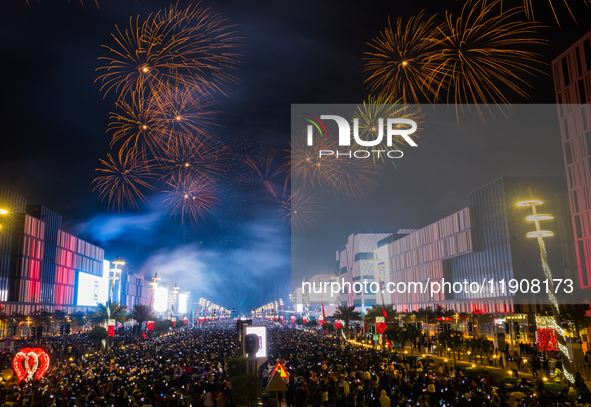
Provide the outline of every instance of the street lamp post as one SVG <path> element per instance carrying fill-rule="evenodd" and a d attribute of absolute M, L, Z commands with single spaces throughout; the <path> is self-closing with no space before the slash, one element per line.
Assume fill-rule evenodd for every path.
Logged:
<path fill-rule="evenodd" d="M 151 286 L 150 291 L 151 289 L 150 305 L 149 303 L 150 308 L 152 307 L 154 294 L 155 291 L 158 286 L 158 282 L 156 282 L 162 278 L 160 278 L 157 277 L 157 273 L 155 273 L 154 277 L 151 279 L 154 280 L 150 283 L 148 284 Z"/>
<path fill-rule="evenodd" d="M 555 330 L 557 338 L 558 347 L 562 355 L 563 369 L 565 377 L 569 382 L 574 383 L 574 376 L 568 371 L 567 366 L 572 367 L 572 362 L 566 346 L 566 340 L 563 328 L 561 326 L 560 308 L 554 294 L 553 278 L 548 263 L 545 245 L 543 237 L 551 237 L 555 234 L 550 231 L 541 229 L 540 225 L 540 221 L 553 219 L 553 215 L 543 214 L 539 214 L 536 207 L 544 202 L 532 199 L 526 201 L 518 202 L 516 206 L 523 207 L 531 207 L 533 215 L 528 215 L 526 219 L 535 223 L 536 230 L 527 233 L 527 237 L 532 238 L 537 238 L 540 251 L 541 259 L 543 270 L 547 280 L 549 290 L 548 295 L 551 303 L 552 313 L 554 318 Z"/>
<path fill-rule="evenodd" d="M 120 265 L 124 265 L 126 263 L 124 262 L 119 260 L 119 255 L 117 255 L 117 259 L 112 263 L 116 266 L 108 271 L 113 272 L 113 276 L 109 278 L 113 280 L 111 285 L 109 301 L 112 303 L 113 299 L 115 280 L 119 279 L 118 278 L 117 276 L 122 270 L 118 269 L 119 264 Z"/>

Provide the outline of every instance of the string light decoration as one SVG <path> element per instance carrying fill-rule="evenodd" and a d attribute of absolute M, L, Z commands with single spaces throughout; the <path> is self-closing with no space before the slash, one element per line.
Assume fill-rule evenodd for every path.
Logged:
<path fill-rule="evenodd" d="M 537 330 L 538 334 L 537 338 L 540 351 L 558 351 L 557 340 L 555 334 L 555 329 L 548 327 L 542 327 L 541 328 L 539 324 Z"/>
<path fill-rule="evenodd" d="M 48 369 L 50 362 L 50 358 L 44 350 L 40 348 L 24 348 L 17 353 L 13 359 L 12 363 L 13 369 L 17 375 L 19 383 L 24 380 L 28 382 L 33 378 L 37 380 L 41 379 Z"/>
<path fill-rule="evenodd" d="M 563 320 L 559 305 L 553 293 L 555 292 L 553 282 L 553 277 L 549 265 L 547 257 L 547 252 L 543 237 L 550 237 L 555 234 L 548 230 L 541 230 L 540 221 L 551 220 L 554 216 L 547 214 L 539 214 L 536 207 L 543 204 L 541 200 L 531 199 L 515 203 L 519 207 L 531 207 L 532 211 L 532 215 L 527 216 L 526 220 L 535 222 L 535 230 L 527 233 L 527 238 L 536 238 L 538 242 L 543 271 L 547 279 L 549 288 L 548 292 L 548 296 L 552 306 L 552 324 L 548 319 L 545 326 L 550 326 L 555 330 L 558 349 L 562 353 L 563 371 L 566 378 L 570 383 L 574 383 L 574 376 L 568 371 L 568 367 L 572 367 L 572 360 L 566 344 L 566 334 L 560 324 Z M 530 195 L 533 194 L 529 189 Z"/>

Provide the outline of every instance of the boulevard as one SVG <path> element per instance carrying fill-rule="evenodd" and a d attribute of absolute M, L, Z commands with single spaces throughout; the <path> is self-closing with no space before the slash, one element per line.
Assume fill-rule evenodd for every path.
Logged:
<path fill-rule="evenodd" d="M 301 407 L 306 406 L 447 406 L 458 405 L 513 406 L 586 405 L 591 396 L 583 379 L 578 377 L 570 390 L 563 381 L 555 384 L 552 375 L 542 372 L 536 381 L 530 372 L 518 371 L 516 378 L 514 373 L 472 356 L 464 349 L 457 360 L 445 354 L 439 355 L 435 348 L 430 353 L 409 343 L 394 350 L 377 350 L 365 343 L 327 333 L 321 328 L 306 328 L 274 322 L 266 322 L 269 338 L 268 358 L 261 362 L 256 375 L 247 374 L 235 320 L 209 322 L 193 328 L 186 327 L 169 330 L 141 341 L 116 336 L 108 350 L 84 354 L 71 350 L 73 344 L 80 348 L 92 344 L 87 334 L 43 337 L 32 343 L 22 340 L 15 342 L 15 349 L 33 345 L 50 351 L 59 348 L 71 349 L 38 380 L 17 382 L 15 376 L 9 380 L 3 379 L 0 393 L 6 407 L 25 406 L 97 406 L 136 407 L 191 406 L 218 407 L 262 405 L 271 407 L 281 405 Z M 287 390 L 282 393 L 265 391 L 279 361 L 289 376 L 284 381 Z M 1 363 L 4 372 L 17 350 L 2 352 Z"/>

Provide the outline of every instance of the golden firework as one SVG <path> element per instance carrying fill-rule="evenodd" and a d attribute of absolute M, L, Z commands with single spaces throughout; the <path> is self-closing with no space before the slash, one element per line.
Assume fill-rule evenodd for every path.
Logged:
<path fill-rule="evenodd" d="M 139 89 L 131 92 L 131 101 L 120 100 L 117 104 L 118 112 L 111 112 L 109 126 L 107 131 L 113 133 L 111 143 L 111 147 L 119 145 L 122 151 L 133 149 L 144 154 L 149 150 L 153 155 L 167 144 L 170 135 L 159 131 L 161 124 L 161 118 L 159 112 L 151 102 L 144 95 L 144 89 Z"/>
<path fill-rule="evenodd" d="M 544 72 L 535 66 L 541 65 L 541 57 L 537 52 L 523 50 L 524 45 L 544 44 L 548 42 L 537 37 L 537 30 L 541 26 L 533 22 L 520 20 L 524 12 L 523 7 L 516 7 L 501 11 L 501 0 L 469 0 L 463 6 L 459 15 L 447 12 L 445 16 L 445 22 L 438 28 L 440 32 L 436 44 L 438 51 L 429 57 L 425 66 L 429 73 L 426 80 L 435 91 L 435 99 L 442 99 L 457 104 L 501 104 L 510 103 L 505 91 L 510 90 L 522 97 L 529 97 L 525 89 L 530 86 L 525 79 L 529 76 Z M 476 106 L 477 111 L 482 115 L 480 109 Z"/>
<path fill-rule="evenodd" d="M 177 133 L 181 133 L 190 134 L 195 137 L 206 138 L 214 138 L 213 128 L 220 126 L 213 120 L 219 112 L 210 110 L 217 102 L 193 87 L 167 83 L 156 86 L 152 91 L 150 105 L 156 112 L 156 130 L 163 135 L 171 135 Z"/>
<path fill-rule="evenodd" d="M 252 157 L 248 157 L 244 160 L 245 164 L 254 170 L 263 184 L 274 197 L 279 200 L 277 192 L 275 191 L 276 187 L 273 182 L 273 179 L 277 177 L 285 171 L 287 175 L 283 182 L 283 189 L 285 190 L 289 181 L 289 166 L 286 162 L 277 164 L 276 161 L 278 151 L 274 149 L 270 149 L 264 159 L 256 159 Z"/>
<path fill-rule="evenodd" d="M 311 189 L 319 187 L 323 188 L 341 199 L 350 199 L 354 200 L 363 199 L 373 192 L 378 184 L 375 180 L 379 172 L 378 168 L 374 165 L 372 160 L 368 159 L 349 157 L 354 149 L 349 150 L 338 146 L 334 136 L 315 136 L 313 146 L 308 146 L 306 142 L 308 134 L 304 131 L 299 137 L 292 138 L 290 162 L 290 173 L 296 186 Z M 326 151 L 332 151 L 334 154 L 327 154 Z M 325 153 L 320 154 L 321 150 Z"/>
<path fill-rule="evenodd" d="M 569 14 L 576 23 L 577 20 L 572 10 L 568 0 L 564 0 L 558 1 L 548 0 L 548 4 L 557 23 L 559 27 L 560 24 L 556 10 L 556 8 L 560 6 L 554 4 L 558 3 L 562 3 L 566 8 Z M 533 0 L 522 0 L 525 12 L 528 19 L 533 21 L 535 20 L 534 11 L 534 4 Z M 591 4 L 591 0 L 578 0 L 578 3 L 586 5 L 587 7 Z M 536 0 L 536 6 L 540 6 L 539 5 L 542 1 Z"/>
<path fill-rule="evenodd" d="M 306 142 L 307 138 L 305 130 L 300 136 L 293 138 L 290 144 L 291 148 L 289 160 L 289 166 L 291 175 L 296 183 L 300 183 L 309 187 L 327 186 L 331 184 L 331 180 L 337 172 L 338 161 L 330 156 L 320 156 L 320 151 L 325 150 L 337 150 L 338 148 L 335 138 L 330 135 L 319 136 L 315 137 L 313 146 L 308 146 Z"/>
<path fill-rule="evenodd" d="M 164 202 L 167 203 L 166 210 L 171 213 L 170 217 L 180 216 L 182 224 L 187 218 L 191 219 L 191 223 L 198 223 L 198 218 L 204 218 L 213 212 L 214 205 L 219 202 L 214 189 L 214 184 L 211 179 L 206 177 L 180 176 L 174 175 L 167 181 L 165 193 L 168 195 Z"/>
<path fill-rule="evenodd" d="M 371 74 L 366 80 L 371 92 L 385 93 L 392 100 L 401 99 L 403 103 L 420 103 L 421 98 L 432 103 L 434 94 L 431 81 L 427 81 L 428 77 L 433 74 L 425 64 L 428 59 L 435 51 L 437 28 L 435 22 L 435 16 L 427 17 L 423 11 L 416 16 L 412 17 L 406 22 L 402 18 L 398 18 L 394 29 L 389 20 L 387 28 L 368 45 L 372 47 L 372 51 L 366 53 L 364 71 Z"/>
<path fill-rule="evenodd" d="M 387 146 L 386 132 L 387 118 L 401 118 L 414 120 L 417 124 L 418 128 L 416 132 L 409 137 L 418 138 L 417 134 L 420 128 L 422 118 L 424 118 L 424 114 L 419 105 L 413 105 L 399 103 L 391 100 L 390 96 L 383 94 L 375 96 L 370 96 L 367 101 L 357 107 L 357 111 L 353 114 L 353 120 L 357 119 L 358 123 L 358 135 L 361 140 L 368 141 L 376 140 L 379 136 L 380 132 L 380 119 L 383 119 L 381 128 L 383 140 L 380 144 L 372 147 L 372 150 L 383 151 L 379 158 L 375 152 L 372 156 L 372 160 L 375 165 L 377 158 L 384 162 L 386 159 L 386 152 L 389 150 L 401 150 L 402 145 L 406 143 L 400 136 L 393 137 L 392 146 Z M 365 148 L 357 144 L 354 138 L 351 138 L 354 149 Z M 393 164 L 395 160 L 390 160 Z"/>
<path fill-rule="evenodd" d="M 317 196 L 301 188 L 291 192 L 292 194 L 280 201 L 279 210 L 281 221 L 289 224 L 292 230 L 304 231 L 315 225 L 320 219 L 323 213 L 320 201 Z"/>
<path fill-rule="evenodd" d="M 204 177 L 213 179 L 224 173 L 224 162 L 229 155 L 228 148 L 213 140 L 196 138 L 184 133 L 176 133 L 169 143 L 163 148 L 158 157 L 156 167 L 162 174 L 163 180 L 174 179 L 182 179 Z"/>
<path fill-rule="evenodd" d="M 148 181 L 153 179 L 153 174 L 151 174 L 145 162 L 136 150 L 127 150 L 129 151 L 119 153 L 115 159 L 110 153 L 107 160 L 100 160 L 102 168 L 95 169 L 103 175 L 97 177 L 94 181 L 97 184 L 93 190 L 98 189 L 100 200 L 108 199 L 108 207 L 117 207 L 120 212 L 127 203 L 131 208 L 138 209 L 137 199 L 143 202 L 147 201 L 141 189 L 156 190 Z"/>
<path fill-rule="evenodd" d="M 103 46 L 110 52 L 109 56 L 98 58 L 108 64 L 97 69 L 104 71 L 96 80 L 102 82 L 101 90 L 107 94 L 111 89 L 119 93 L 119 99 L 125 98 L 128 93 L 142 87 L 153 87 L 163 83 L 172 82 L 197 88 L 204 92 L 213 90 L 221 92 L 221 85 L 236 79 L 226 70 L 235 68 L 238 55 L 231 51 L 238 45 L 232 25 L 225 24 L 226 20 L 218 15 L 211 13 L 209 8 L 199 8 L 199 4 L 182 9 L 174 5 L 154 14 L 150 14 L 147 19 L 141 21 L 139 15 L 135 18 L 130 18 L 129 28 L 125 29 L 116 28 L 116 33 L 112 35 L 116 44 L 112 46 Z"/>

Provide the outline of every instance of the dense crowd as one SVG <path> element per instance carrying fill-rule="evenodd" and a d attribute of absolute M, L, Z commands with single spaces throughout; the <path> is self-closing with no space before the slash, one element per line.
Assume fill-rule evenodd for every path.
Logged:
<path fill-rule="evenodd" d="M 280 358 L 291 374 L 286 398 L 287 404 L 296 406 L 317 405 L 342 407 L 351 406 L 363 407 L 368 406 L 384 407 L 393 406 L 457 406 L 461 405 L 508 406 L 512 407 L 561 405 L 588 406 L 591 397 L 581 377 L 578 382 L 579 388 L 565 389 L 557 394 L 545 388 L 542 382 L 534 383 L 525 379 L 515 384 L 508 384 L 495 387 L 491 385 L 491 376 L 485 371 L 480 375 L 466 375 L 467 371 L 427 358 L 410 357 L 406 355 L 381 352 L 348 344 L 336 338 L 323 337 L 314 332 L 281 330 L 271 337 L 273 359 Z"/>
<path fill-rule="evenodd" d="M 275 399 L 283 400 L 290 407 L 411 407 L 452 406 L 471 405 L 505 407 L 550 406 L 567 406 L 588 407 L 591 397 L 582 378 L 572 387 L 556 392 L 525 379 L 516 383 L 493 386 L 490 375 L 485 371 L 477 375 L 428 357 L 419 358 L 360 347 L 317 331 L 269 325 L 269 359 L 259 369 L 261 387 L 266 387 L 277 361 L 281 361 L 289 375 L 286 392 L 263 395 L 263 403 L 272 407 Z M 118 344 L 106 352 L 80 356 L 72 361 L 66 357 L 48 372 L 40 382 L 15 384 L 0 386 L 0 399 L 6 407 L 235 407 L 227 368 L 229 359 L 240 355 L 235 323 L 214 323 L 207 326 L 177 331 L 171 334 L 139 342 Z M 71 348 L 74 341 L 78 343 L 77 349 L 92 344 L 83 336 L 48 338 L 34 344 L 18 343 L 19 347 L 30 345 L 40 346 L 50 350 Z M 4 352 L 3 362 L 11 359 L 12 353 Z"/>

